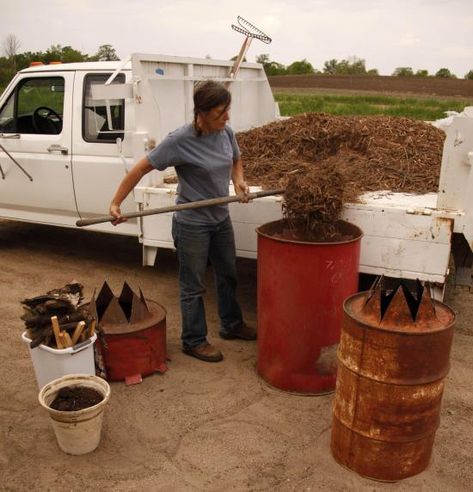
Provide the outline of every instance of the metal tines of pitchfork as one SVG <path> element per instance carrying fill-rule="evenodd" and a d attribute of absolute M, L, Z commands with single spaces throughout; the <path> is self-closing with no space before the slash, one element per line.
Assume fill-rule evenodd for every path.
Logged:
<path fill-rule="evenodd" d="M 230 71 L 229 76 L 233 81 L 248 50 L 253 39 L 257 39 L 267 44 L 271 43 L 272 39 L 262 31 L 240 16 L 238 16 L 237 19 L 238 25 L 231 24 L 232 29 L 244 35 L 245 39 L 238 55 Z M 230 85 L 231 81 L 224 84 L 228 87 Z"/>

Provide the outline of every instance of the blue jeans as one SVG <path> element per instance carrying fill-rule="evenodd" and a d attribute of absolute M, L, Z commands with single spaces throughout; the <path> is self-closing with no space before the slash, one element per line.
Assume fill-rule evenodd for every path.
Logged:
<path fill-rule="evenodd" d="M 172 233 L 179 261 L 179 275 L 180 299 L 182 322 L 182 333 L 181 337 L 183 346 L 189 348 L 196 347 L 206 342 L 207 328 L 203 298 L 205 291 L 205 276 L 208 260 L 214 268 L 221 333 L 230 333 L 240 326 L 243 322 L 241 309 L 236 299 L 236 259 L 234 235 L 231 221 L 229 217 L 218 224 L 200 225 L 191 225 L 178 222 L 173 216 Z"/>

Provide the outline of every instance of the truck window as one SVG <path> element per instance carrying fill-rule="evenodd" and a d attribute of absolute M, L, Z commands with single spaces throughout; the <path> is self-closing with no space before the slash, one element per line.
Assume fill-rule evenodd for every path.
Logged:
<path fill-rule="evenodd" d="M 90 74 L 85 77 L 84 87 L 83 108 L 83 139 L 88 142 L 115 143 L 117 138 L 124 138 L 125 104 L 125 99 L 102 100 L 91 99 L 91 87 L 95 84 L 103 85 L 112 74 Z M 124 74 L 120 74 L 111 82 L 115 84 L 125 83 L 125 78 Z"/>
<path fill-rule="evenodd" d="M 37 77 L 39 78 L 23 79 L 18 85 L 0 110 L 0 132 L 7 133 L 38 134 L 60 134 L 62 130 L 62 120 L 64 101 L 64 79 L 60 77 Z"/>
<path fill-rule="evenodd" d="M 8 99 L 0 112 L 0 133 L 15 133 L 14 105 L 15 97 L 14 98 L 15 93 L 12 93 Z"/>

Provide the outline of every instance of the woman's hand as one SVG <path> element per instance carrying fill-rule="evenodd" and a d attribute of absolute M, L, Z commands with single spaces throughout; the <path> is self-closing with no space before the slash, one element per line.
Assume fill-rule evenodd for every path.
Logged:
<path fill-rule="evenodd" d="M 240 181 L 234 182 L 234 186 L 235 192 L 239 197 L 239 202 L 246 203 L 250 202 L 249 201 L 248 195 L 250 191 L 248 186 L 246 182 L 242 180 L 243 181 Z"/>
<path fill-rule="evenodd" d="M 234 161 L 231 175 L 234 187 L 235 193 L 239 198 L 239 202 L 246 203 L 249 201 L 248 195 L 249 193 L 249 187 L 244 179 L 243 168 L 243 164 L 241 158 Z"/>
<path fill-rule="evenodd" d="M 109 210 L 109 214 L 117 219 L 110 222 L 114 225 L 117 225 L 128 220 L 121 216 L 120 205 L 138 183 L 142 177 L 152 170 L 154 169 L 147 157 L 143 157 L 125 176 L 121 182 L 112 200 Z"/>
<path fill-rule="evenodd" d="M 110 206 L 109 210 L 109 214 L 114 217 L 116 217 L 116 219 L 110 222 L 115 226 L 128 220 L 127 219 L 127 218 L 122 217 L 121 214 L 120 206 L 116 204 L 112 203 Z"/>

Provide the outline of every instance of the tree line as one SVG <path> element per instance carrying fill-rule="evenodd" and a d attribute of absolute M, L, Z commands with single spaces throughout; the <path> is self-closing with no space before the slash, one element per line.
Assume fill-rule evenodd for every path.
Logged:
<path fill-rule="evenodd" d="M 379 75 L 378 69 L 371 69 L 367 70 L 365 60 L 357 57 L 353 57 L 341 60 L 331 59 L 324 62 L 323 70 L 319 70 L 313 67 L 311 63 L 305 59 L 294 62 L 286 66 L 280 63 L 270 60 L 269 54 L 261 54 L 256 59 L 257 62 L 262 64 L 267 76 L 282 75 L 317 74 L 332 75 Z M 442 78 L 458 78 L 447 68 L 441 68 L 434 74 L 429 74 L 428 70 L 422 69 L 415 71 L 410 67 L 397 67 L 391 75 L 402 77 L 427 77 L 432 76 Z M 467 79 L 473 80 L 473 69 L 463 76 Z"/>
<path fill-rule="evenodd" d="M 86 54 L 69 46 L 53 45 L 45 51 L 29 52 L 31 51 L 19 53 L 20 43 L 14 34 L 9 34 L 5 39 L 3 45 L 4 56 L 0 56 L 0 87 L 6 86 L 16 72 L 29 66 L 33 62 L 41 62 L 47 64 L 53 62 L 71 63 L 75 62 L 120 60 L 114 48 L 109 44 L 101 45 L 94 55 Z M 366 69 L 365 60 L 357 57 L 352 57 L 340 60 L 332 59 L 325 61 L 322 70 L 315 69 L 307 59 L 296 61 L 286 66 L 270 59 L 269 54 L 261 54 L 256 57 L 257 62 L 262 64 L 267 76 L 280 75 L 314 74 L 335 75 L 379 75 L 378 69 Z M 408 77 L 427 77 L 431 76 L 445 78 L 457 78 L 448 68 L 441 68 L 436 73 L 431 75 L 428 71 L 423 69 L 415 71 L 410 67 L 397 67 L 391 76 Z M 467 79 L 473 80 L 473 69 L 463 76 Z"/>
<path fill-rule="evenodd" d="M 119 60 L 115 50 L 110 44 L 105 44 L 99 47 L 96 53 L 92 55 L 86 54 L 69 46 L 53 45 L 45 51 L 29 52 L 31 51 L 19 53 L 20 42 L 14 35 L 10 34 L 5 39 L 3 45 L 3 51 L 5 56 L 0 56 L 0 87 L 6 86 L 16 72 L 28 67 L 34 62 L 40 62 L 47 64 L 54 62 L 68 63 L 94 61 L 108 61 Z"/>

